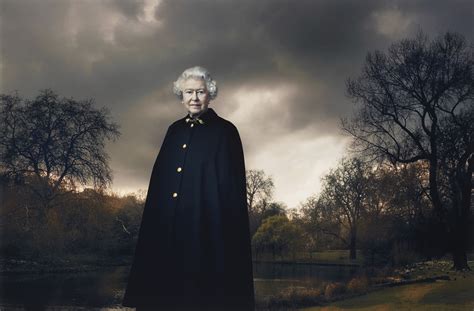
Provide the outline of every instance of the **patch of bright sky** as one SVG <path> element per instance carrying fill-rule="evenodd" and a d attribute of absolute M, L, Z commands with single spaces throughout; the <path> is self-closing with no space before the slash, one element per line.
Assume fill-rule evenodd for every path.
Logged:
<path fill-rule="evenodd" d="M 246 148 L 252 152 L 246 152 L 246 168 L 264 170 L 266 174 L 273 176 L 275 187 L 274 200 L 284 202 L 290 208 L 294 208 L 309 196 L 320 191 L 320 178 L 331 169 L 344 154 L 348 139 L 338 136 L 318 136 L 311 127 L 305 128 L 298 131 L 292 131 L 285 126 L 294 106 L 289 104 L 298 90 L 296 85 L 280 84 L 265 88 L 252 88 L 247 86 L 237 90 L 231 97 L 235 110 L 229 115 L 229 119 L 238 127 L 244 146 L 244 153 Z"/>
<path fill-rule="evenodd" d="M 290 208 L 295 208 L 301 202 L 311 195 L 319 193 L 321 186 L 321 178 L 332 168 L 336 166 L 338 161 L 344 153 L 347 143 L 347 139 L 342 137 L 334 137 L 330 136 L 322 137 L 316 137 L 310 133 L 306 132 L 291 133 L 274 141 L 263 150 L 246 159 L 247 168 L 263 169 L 267 174 L 272 176 L 275 185 L 274 200 L 283 202 Z"/>
<path fill-rule="evenodd" d="M 375 27 L 376 32 L 389 38 L 393 39 L 397 39 L 402 37 L 406 35 L 410 27 L 413 23 L 414 17 L 408 14 L 403 12 L 396 8 L 383 9 L 385 10 L 376 11 L 372 13 L 372 17 Z"/>

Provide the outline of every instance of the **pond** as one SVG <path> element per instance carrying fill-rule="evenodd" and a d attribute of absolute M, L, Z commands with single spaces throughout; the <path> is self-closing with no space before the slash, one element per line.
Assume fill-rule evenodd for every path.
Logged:
<path fill-rule="evenodd" d="M 27 309 L 46 310 L 48 306 L 63 306 L 60 310 L 71 310 L 76 306 L 91 308 L 100 308 L 121 309 L 120 305 L 124 292 L 129 271 L 129 266 L 120 266 L 95 271 L 76 273 L 22 274 L 1 275 L 0 283 L 0 309 L 4 310 L 5 306 L 23 306 Z M 361 268 L 342 266 L 322 266 L 311 264 L 254 263 L 254 283 L 257 297 L 261 297 L 274 294 L 290 286 L 301 286 L 305 287 L 318 286 L 321 282 L 332 281 L 345 281 L 362 272 Z"/>

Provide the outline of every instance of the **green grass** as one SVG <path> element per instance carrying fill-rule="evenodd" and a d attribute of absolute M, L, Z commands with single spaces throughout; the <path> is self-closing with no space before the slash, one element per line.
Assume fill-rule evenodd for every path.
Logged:
<path fill-rule="evenodd" d="M 446 281 L 439 281 L 432 283 L 424 283 L 408 285 L 380 290 L 370 293 L 367 295 L 341 301 L 322 307 L 315 307 L 300 309 L 306 311 L 366 310 L 427 310 L 474 310 L 474 272 L 460 273 L 456 276 L 456 280 Z"/>

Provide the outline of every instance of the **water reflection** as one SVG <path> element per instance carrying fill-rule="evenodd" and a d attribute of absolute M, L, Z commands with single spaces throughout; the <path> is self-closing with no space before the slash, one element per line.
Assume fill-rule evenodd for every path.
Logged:
<path fill-rule="evenodd" d="M 6 275 L 1 276 L 0 287 L 0 305 L 2 310 L 7 306 L 24 306 L 28 309 L 35 310 L 45 310 L 47 306 L 80 306 L 94 308 L 119 308 L 127 279 L 129 268 L 123 266 L 88 272 L 64 274 Z M 346 281 L 361 271 L 356 268 L 350 267 L 319 266 L 308 264 L 286 264 L 254 263 L 254 277 L 256 296 L 272 295 L 290 286 L 316 286 L 326 281 Z"/>

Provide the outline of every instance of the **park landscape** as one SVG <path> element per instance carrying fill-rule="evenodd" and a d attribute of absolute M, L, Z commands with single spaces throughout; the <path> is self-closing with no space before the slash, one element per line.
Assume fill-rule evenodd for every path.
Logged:
<path fill-rule="evenodd" d="M 246 191 L 257 311 L 284 310 L 474 310 L 474 241 L 473 184 L 474 156 L 474 49 L 471 26 L 463 34 L 463 20 L 472 21 L 472 3 L 460 1 L 453 5 L 425 3 L 388 5 L 336 4 L 301 2 L 292 7 L 280 1 L 258 5 L 215 1 L 187 2 L 191 12 L 165 1 L 42 2 L 4 1 L 0 5 L 2 51 L 0 95 L 0 310 L 132 310 L 121 305 L 149 188 L 118 193 L 112 186 L 137 181 L 140 170 L 155 157 L 168 122 L 177 118 L 177 109 L 166 106 L 170 101 L 169 82 L 178 67 L 205 60 L 218 72 L 223 116 L 230 115 L 239 123 L 247 163 L 262 165 L 246 165 Z M 301 197 L 296 208 L 279 199 L 290 192 L 304 193 L 318 166 L 325 168 L 313 193 Z M 304 149 L 300 145 L 315 142 L 307 137 L 328 138 L 325 145 Z M 342 155 L 335 155 L 333 147 L 342 136 L 347 145 Z M 262 168 L 284 158 L 272 174 Z M 289 158 L 278 154 L 283 141 Z M 113 167 L 120 169 L 121 180 L 115 176 Z M 27 39 L 16 41 L 20 31 Z M 317 148 L 330 150 L 328 157 Z M 303 158 L 294 150 L 307 151 Z M 121 149 L 110 147 L 123 141 Z"/>
<path fill-rule="evenodd" d="M 247 196 L 258 310 L 472 310 L 474 306 L 472 175 L 474 164 L 474 54 L 471 43 L 459 33 L 447 32 L 431 38 L 421 31 L 414 36 L 396 41 L 385 51 L 369 51 L 359 76 L 348 77 L 345 92 L 354 105 L 354 114 L 348 118 L 341 118 L 341 128 L 351 140 L 351 149 L 322 179 L 321 192 L 303 200 L 298 209 L 287 209 L 285 203 L 273 200 L 274 184 L 271 176 L 257 168 L 247 169 Z M 120 139 L 120 127 L 105 108 L 99 109 L 93 99 L 76 99 L 58 94 L 53 89 L 42 89 L 36 97 L 29 99 L 17 92 L 0 95 L 0 180 L 2 237 L 0 243 L 2 288 L 0 308 L 21 309 L 121 309 L 120 300 L 135 245 L 146 195 L 145 191 L 120 195 L 108 190 L 113 180 L 108 160 L 115 155 L 105 153 L 105 145 Z M 44 292 L 25 298 L 43 284 Z"/>

